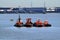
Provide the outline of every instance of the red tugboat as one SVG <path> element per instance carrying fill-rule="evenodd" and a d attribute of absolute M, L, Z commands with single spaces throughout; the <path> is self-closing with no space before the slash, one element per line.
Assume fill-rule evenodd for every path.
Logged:
<path fill-rule="evenodd" d="M 23 22 L 21 21 L 20 14 L 18 20 L 14 26 L 17 27 L 22 27 L 23 26 Z"/>
<path fill-rule="evenodd" d="M 39 18 L 33 25 L 33 26 L 38 27 L 43 27 L 43 24 L 41 20 Z"/>
<path fill-rule="evenodd" d="M 32 21 L 31 23 L 31 18 L 27 18 L 26 21 L 27 22 L 23 25 L 26 27 L 32 27 L 33 25 Z"/>
<path fill-rule="evenodd" d="M 45 20 L 43 24 L 44 24 L 44 27 L 51 27 L 51 24 L 48 23 L 48 20 Z"/>

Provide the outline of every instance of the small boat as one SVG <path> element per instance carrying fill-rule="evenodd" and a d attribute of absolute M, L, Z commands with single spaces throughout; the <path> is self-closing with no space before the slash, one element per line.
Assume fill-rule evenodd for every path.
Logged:
<path fill-rule="evenodd" d="M 17 27 L 22 27 L 23 26 L 23 22 L 21 22 L 21 21 L 20 14 L 18 20 L 14 26 Z"/>

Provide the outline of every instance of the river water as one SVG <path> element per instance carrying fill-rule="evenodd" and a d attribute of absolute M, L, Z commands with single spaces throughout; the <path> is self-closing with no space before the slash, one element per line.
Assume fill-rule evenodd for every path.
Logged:
<path fill-rule="evenodd" d="M 48 19 L 46 20 L 48 20 L 51 25 L 52 23 L 52 26 L 50 27 L 36 27 L 28 28 L 24 27 L 18 28 L 13 26 L 16 22 L 18 18 L 18 14 L 0 14 L 0 39 L 5 40 L 60 40 L 60 13 L 48 13 L 46 14 L 20 14 L 21 18 L 24 23 L 26 22 L 26 18 L 32 18 L 32 22 L 34 22 L 38 19 L 41 19 L 44 23 L 44 20 Z M 10 20 L 13 19 L 13 21 Z"/>

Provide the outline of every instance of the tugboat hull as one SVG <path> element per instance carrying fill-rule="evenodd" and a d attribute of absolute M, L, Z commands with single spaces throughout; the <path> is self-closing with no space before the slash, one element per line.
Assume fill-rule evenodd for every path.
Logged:
<path fill-rule="evenodd" d="M 36 25 L 34 22 L 33 26 L 36 27 L 51 27 L 52 25 L 51 24 L 43 25 Z"/>
<path fill-rule="evenodd" d="M 22 27 L 24 25 L 18 25 L 16 24 L 13 26 L 18 27 Z"/>
<path fill-rule="evenodd" d="M 48 25 L 43 25 L 46 27 L 51 27 L 51 24 L 46 24 Z"/>
<path fill-rule="evenodd" d="M 24 27 L 32 27 L 32 25 L 26 25 L 25 23 Z"/>
<path fill-rule="evenodd" d="M 39 25 L 33 24 L 34 27 L 43 27 L 43 25 Z"/>
<path fill-rule="evenodd" d="M 30 25 L 25 25 L 27 24 L 23 25 L 18 25 L 16 24 L 13 26 L 18 27 L 51 27 L 52 25 L 51 24 L 45 25 L 34 25 L 36 24 Z"/>

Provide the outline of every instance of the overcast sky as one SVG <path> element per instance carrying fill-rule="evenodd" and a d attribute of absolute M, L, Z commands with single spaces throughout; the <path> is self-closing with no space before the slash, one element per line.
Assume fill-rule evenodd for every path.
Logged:
<path fill-rule="evenodd" d="M 32 7 L 43 7 L 44 5 L 44 0 L 0 0 L 0 7 L 16 7 L 20 6 L 23 7 L 31 7 L 31 1 L 32 3 Z M 44 6 L 49 7 L 60 7 L 60 0 L 45 0 L 45 4 L 47 5 Z"/>

